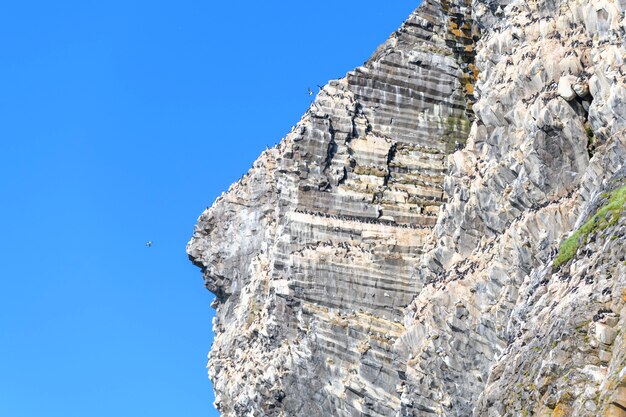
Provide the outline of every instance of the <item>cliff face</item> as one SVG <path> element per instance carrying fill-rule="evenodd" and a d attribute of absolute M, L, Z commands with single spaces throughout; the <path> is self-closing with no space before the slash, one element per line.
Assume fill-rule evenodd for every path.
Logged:
<path fill-rule="evenodd" d="M 626 193 L 626 94 L 625 1 L 496 1 L 425 1 L 366 63 L 323 88 L 303 118 L 279 145 L 263 153 L 249 172 L 201 215 L 187 250 L 192 261 L 201 267 L 207 288 L 216 294 L 215 338 L 208 369 L 216 392 L 216 405 L 224 416 L 393 416 L 626 415 L 626 341 L 623 334 L 626 290 L 626 216 L 622 215 Z"/>

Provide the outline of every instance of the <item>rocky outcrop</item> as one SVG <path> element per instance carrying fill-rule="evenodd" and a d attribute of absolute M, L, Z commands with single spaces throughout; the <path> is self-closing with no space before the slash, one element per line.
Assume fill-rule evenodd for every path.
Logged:
<path fill-rule="evenodd" d="M 216 395 L 216 407 L 226 416 L 411 416 L 626 415 L 624 311 L 626 225 L 623 214 L 626 179 L 626 63 L 624 1 L 500 1 L 425 1 L 364 65 L 322 88 L 305 116 L 277 146 L 264 152 L 249 172 L 201 215 L 187 250 L 192 261 L 202 269 L 207 288 L 216 294 L 215 339 L 208 364 Z"/>

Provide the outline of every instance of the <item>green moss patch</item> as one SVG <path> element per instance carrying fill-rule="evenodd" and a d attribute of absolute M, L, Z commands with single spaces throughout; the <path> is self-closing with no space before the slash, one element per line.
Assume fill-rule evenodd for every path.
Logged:
<path fill-rule="evenodd" d="M 573 258 L 580 246 L 586 244 L 590 234 L 616 224 L 620 217 L 626 203 L 626 185 L 615 190 L 609 195 L 607 203 L 598 209 L 594 215 L 582 226 L 561 244 L 558 255 L 553 264 L 554 270 Z"/>

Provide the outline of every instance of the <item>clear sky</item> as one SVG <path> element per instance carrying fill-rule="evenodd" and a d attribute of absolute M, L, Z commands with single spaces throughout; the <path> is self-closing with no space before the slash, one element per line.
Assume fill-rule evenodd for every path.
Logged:
<path fill-rule="evenodd" d="M 419 1 L 341 0 L 293 1 L 133 0 L 24 0 L 0 2 L 0 273 L 0 417 L 184 417 L 217 416 L 204 364 L 210 344 L 211 294 L 203 288 L 200 272 L 188 262 L 184 249 L 199 213 L 246 171 L 265 146 L 275 144 L 296 123 L 311 101 L 307 91 L 361 64 L 416 6 Z"/>

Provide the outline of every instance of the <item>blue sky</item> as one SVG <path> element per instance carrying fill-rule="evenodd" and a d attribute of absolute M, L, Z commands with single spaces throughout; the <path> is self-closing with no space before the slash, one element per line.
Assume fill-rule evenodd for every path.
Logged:
<path fill-rule="evenodd" d="M 211 295 L 203 287 L 200 272 L 188 262 L 184 249 L 199 213 L 250 167 L 265 146 L 275 144 L 296 123 L 311 101 L 306 91 L 361 64 L 417 5 L 414 1 L 319 0 L 315 2 L 253 1 L 225 2 L 184 0 L 172 1 L 22 1 L 0 3 L 0 180 L 0 286 L 0 417 L 216 416 L 210 384 L 204 367 L 210 343 Z"/>

